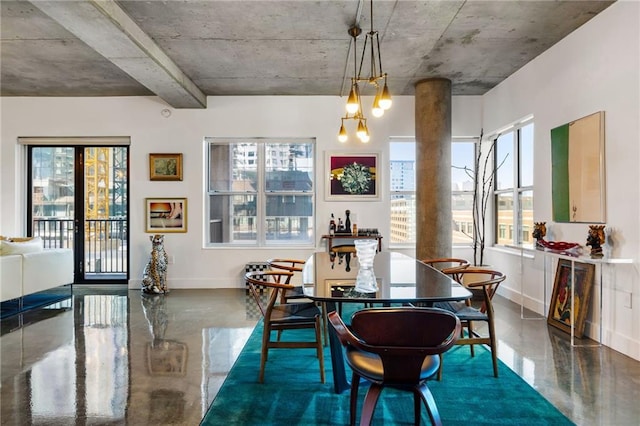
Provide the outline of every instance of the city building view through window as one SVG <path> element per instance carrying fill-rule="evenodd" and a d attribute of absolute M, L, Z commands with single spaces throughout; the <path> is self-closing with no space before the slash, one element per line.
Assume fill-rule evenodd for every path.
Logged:
<path fill-rule="evenodd" d="M 398 245 L 414 245 L 416 240 L 415 217 L 416 212 L 415 197 L 415 140 L 391 140 L 390 147 L 390 184 L 391 194 L 390 243 Z M 472 243 L 473 227 L 472 213 L 473 191 L 473 174 L 469 175 L 468 170 L 473 170 L 476 143 L 475 139 L 463 138 L 452 141 L 452 166 L 451 170 L 452 192 L 452 244 L 468 244 Z"/>
<path fill-rule="evenodd" d="M 495 234 L 495 240 L 498 245 L 505 245 L 522 246 L 528 248 L 533 247 L 533 162 L 534 124 L 530 121 L 525 121 L 504 132 L 498 137 L 496 142 L 494 163 L 498 165 L 494 193 L 497 216 Z"/>
<path fill-rule="evenodd" d="M 529 120 L 512 127 L 500 135 L 493 137 L 496 141 L 493 157 L 487 162 L 488 168 L 484 173 L 485 177 L 493 174 L 495 165 L 499 166 L 494 175 L 493 185 L 489 185 L 488 191 L 494 191 L 495 209 L 497 219 L 487 216 L 486 223 L 489 228 L 496 222 L 495 243 L 501 245 L 532 246 L 533 214 L 533 123 Z M 416 184 L 415 153 L 416 145 L 413 139 L 395 139 L 390 142 L 390 186 L 391 194 L 390 233 L 390 243 L 398 246 L 415 244 L 416 238 L 415 219 L 416 211 L 415 196 Z M 477 138 L 453 138 L 451 151 L 452 237 L 452 245 L 472 245 L 474 232 L 473 221 L 473 210 L 474 174 L 478 143 Z M 479 174 L 483 175 L 484 157 L 480 161 Z M 491 215 L 491 206 L 487 206 L 486 214 Z"/>
<path fill-rule="evenodd" d="M 313 240 L 314 193 L 314 141 L 309 139 L 288 140 L 284 139 L 222 139 L 208 138 L 208 175 L 209 245 L 243 245 L 260 246 L 296 243 L 302 245 L 310 244 Z"/>
<path fill-rule="evenodd" d="M 77 263 L 81 266 L 77 272 L 82 274 L 84 279 L 123 279 L 127 277 L 128 185 L 128 146 L 98 146 L 94 147 L 72 146 L 29 146 L 29 234 L 34 237 L 41 237 L 46 248 L 71 248 L 76 250 Z M 76 164 L 82 164 L 81 174 L 76 175 Z M 80 250 L 75 242 L 76 238 L 84 242 Z"/>

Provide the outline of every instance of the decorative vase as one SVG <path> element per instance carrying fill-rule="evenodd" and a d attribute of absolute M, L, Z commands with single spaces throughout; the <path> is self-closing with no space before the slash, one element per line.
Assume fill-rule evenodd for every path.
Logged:
<path fill-rule="evenodd" d="M 377 292 L 378 288 L 373 267 L 373 263 L 377 248 L 378 240 L 361 239 L 363 240 L 355 240 L 354 244 L 356 248 L 356 253 L 360 267 L 356 280 L 355 289 L 360 292 L 367 293 Z"/>

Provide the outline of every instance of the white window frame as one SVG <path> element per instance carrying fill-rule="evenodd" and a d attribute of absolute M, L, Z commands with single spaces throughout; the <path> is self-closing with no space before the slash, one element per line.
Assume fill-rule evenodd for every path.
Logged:
<path fill-rule="evenodd" d="M 512 132 L 514 133 L 513 142 L 513 151 L 514 155 L 513 164 L 513 187 L 501 189 L 497 189 L 498 181 L 496 177 L 493 190 L 494 233 L 493 231 L 494 245 L 499 246 L 521 248 L 533 248 L 533 244 L 524 243 L 523 238 L 523 227 L 522 210 L 520 204 L 520 200 L 522 193 L 530 191 L 532 195 L 532 199 L 535 200 L 533 182 L 529 185 L 522 185 L 521 172 L 521 151 L 522 129 L 527 126 L 532 125 L 535 127 L 533 115 L 519 121 L 514 124 L 494 133 L 490 138 L 492 140 L 500 136 Z M 511 194 L 513 201 L 513 208 L 512 212 L 514 220 L 513 224 L 509 225 L 510 232 L 506 233 L 510 236 L 511 242 L 504 244 L 499 244 L 499 225 L 498 220 L 499 212 L 498 199 L 500 195 L 508 195 Z M 498 151 L 496 146 L 493 155 L 494 168 L 499 166 L 502 159 L 498 158 Z M 530 161 L 535 160 L 531 157 Z"/>
<path fill-rule="evenodd" d="M 416 190 L 393 190 L 393 174 L 391 171 L 391 159 L 390 157 L 389 168 L 389 199 L 391 203 L 392 196 L 396 195 L 413 196 L 415 200 Z M 478 137 L 452 137 L 451 143 L 474 143 L 474 159 L 477 154 L 478 146 Z M 414 248 L 416 243 L 415 241 L 408 243 L 392 242 L 390 237 L 389 248 Z M 390 145 L 394 143 L 416 143 L 415 138 L 409 137 L 397 137 L 389 139 Z M 451 191 L 452 199 L 455 194 L 472 195 L 473 193 L 473 189 L 468 190 Z M 467 246 L 472 242 L 464 243 L 452 243 L 452 246 L 457 247 L 463 247 Z M 472 216 L 470 216 L 468 228 L 471 230 L 470 237 L 472 237 L 473 230 L 472 221 Z M 392 225 L 390 216 L 390 232 Z M 414 154 L 414 162 L 415 160 L 415 152 Z M 452 158 L 452 165 L 454 162 Z"/>
<path fill-rule="evenodd" d="M 278 191 L 266 191 L 266 176 L 267 164 L 266 145 L 271 144 L 310 144 L 312 157 L 309 162 L 313 170 L 311 174 L 312 188 L 316 188 L 316 144 L 314 138 L 232 138 L 206 137 L 204 141 L 205 157 L 205 207 L 206 211 L 204 228 L 205 232 L 204 239 L 204 246 L 211 248 L 245 248 L 249 247 L 262 248 L 269 248 L 285 246 L 306 248 L 315 247 L 315 229 L 316 203 L 315 190 L 307 191 L 296 190 Z M 209 154 L 211 145 L 237 144 L 248 143 L 257 145 L 256 156 L 252 151 L 248 155 L 257 166 L 256 170 L 257 176 L 257 188 L 256 192 L 231 191 L 211 191 L 209 172 L 211 168 Z M 212 195 L 256 195 L 256 241 L 235 241 L 215 243 L 210 241 L 211 223 L 209 219 L 211 215 L 210 200 Z M 300 242 L 293 240 L 267 240 L 267 230 L 265 225 L 267 217 L 267 196 L 292 196 L 301 195 L 311 198 L 312 210 L 310 221 L 311 233 L 307 241 Z M 231 164 L 232 171 L 235 164 Z"/>

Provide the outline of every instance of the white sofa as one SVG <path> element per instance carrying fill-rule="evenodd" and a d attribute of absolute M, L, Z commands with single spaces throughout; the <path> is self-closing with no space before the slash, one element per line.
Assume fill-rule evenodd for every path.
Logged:
<path fill-rule="evenodd" d="M 36 251 L 22 250 L 7 250 L 8 242 L 4 240 L 0 242 L 2 246 L 0 253 L 0 298 L 2 302 L 60 286 L 73 283 L 73 251 L 69 249 L 41 249 Z"/>

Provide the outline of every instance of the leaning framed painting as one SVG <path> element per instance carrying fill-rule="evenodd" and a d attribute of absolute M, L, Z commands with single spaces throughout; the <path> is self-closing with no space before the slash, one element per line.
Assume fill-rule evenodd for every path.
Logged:
<path fill-rule="evenodd" d="M 146 221 L 145 232 L 150 233 L 167 233 L 172 232 L 174 233 L 187 232 L 187 198 L 146 198 L 145 203 Z"/>
<path fill-rule="evenodd" d="M 568 333 L 571 333 L 571 311 L 574 310 L 573 314 L 574 318 L 574 336 L 580 339 L 583 335 L 594 278 L 595 265 L 578 262 L 574 262 L 573 273 L 575 280 L 575 285 L 573 292 L 576 300 L 572 301 L 572 287 L 574 284 L 572 281 L 572 262 L 565 259 L 559 259 L 554 282 L 554 286 L 547 319 L 547 323 Z"/>
<path fill-rule="evenodd" d="M 183 178 L 182 153 L 151 153 L 149 156 L 149 160 L 150 180 L 155 181 L 182 181 Z"/>
<path fill-rule="evenodd" d="M 358 153 L 326 152 L 326 160 L 327 180 L 325 183 L 325 200 L 340 200 L 359 201 L 376 200 L 380 198 L 380 184 L 379 153 Z"/>

